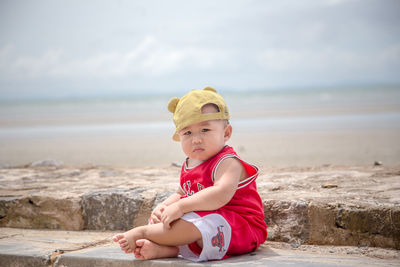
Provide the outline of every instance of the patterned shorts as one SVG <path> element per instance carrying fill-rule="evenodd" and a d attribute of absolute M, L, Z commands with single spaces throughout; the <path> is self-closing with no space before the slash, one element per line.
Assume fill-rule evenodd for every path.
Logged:
<path fill-rule="evenodd" d="M 202 237 L 203 245 L 202 249 L 195 244 L 179 246 L 181 256 L 185 259 L 198 262 L 198 261 L 219 260 L 224 257 L 229 247 L 231 239 L 231 227 L 225 219 L 224 217 L 219 214 L 209 214 L 202 217 L 194 212 L 191 212 L 184 215 L 181 219 L 194 224 L 201 233 Z"/>

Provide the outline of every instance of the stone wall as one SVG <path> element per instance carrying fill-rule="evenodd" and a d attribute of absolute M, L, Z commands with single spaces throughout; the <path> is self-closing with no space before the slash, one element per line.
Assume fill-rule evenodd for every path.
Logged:
<path fill-rule="evenodd" d="M 336 181 L 337 186 L 327 189 L 320 185 L 323 181 L 316 182 L 316 177 L 322 177 L 327 174 L 318 170 L 311 171 L 297 170 L 293 172 L 275 170 L 259 177 L 258 181 L 260 193 L 264 201 L 265 220 L 268 226 L 268 239 L 274 241 L 282 241 L 291 243 L 295 246 L 306 244 L 373 246 L 400 249 L 400 208 L 397 197 L 387 201 L 386 194 L 379 203 L 375 194 L 375 204 L 368 198 L 357 198 L 357 202 L 352 198 L 347 199 L 338 191 L 342 185 Z M 42 179 L 40 191 L 35 186 L 27 187 L 22 184 L 26 190 L 4 186 L 14 181 L 18 184 L 21 180 L 3 176 L 12 172 L 3 169 L 0 175 L 0 227 L 11 227 L 45 229 L 86 230 L 117 230 L 124 231 L 136 226 L 146 224 L 152 210 L 157 204 L 174 192 L 175 185 L 171 187 L 171 174 L 175 175 L 177 170 L 168 168 L 164 173 L 162 169 L 155 172 L 147 170 L 137 170 L 133 173 L 142 172 L 141 180 L 145 180 L 149 177 L 156 180 L 141 181 L 141 186 L 130 186 L 132 182 L 127 170 L 115 170 L 110 180 L 119 175 L 118 181 L 119 185 L 112 188 L 102 188 L 102 182 L 92 186 L 80 184 L 79 179 L 72 178 L 68 188 L 66 180 L 72 177 L 66 175 L 64 181 L 59 175 L 57 181 L 63 180 L 66 185 L 58 191 L 45 191 L 55 182 L 49 180 L 47 185 Z M 308 191 L 293 193 L 290 188 L 300 188 L 289 180 L 295 175 L 305 178 L 301 182 L 303 186 L 308 176 L 309 182 Z M 331 172 L 347 178 L 352 177 L 365 188 L 365 181 L 359 181 L 361 173 L 342 169 Z M 44 169 L 30 171 L 42 172 L 42 178 L 46 175 L 50 177 L 49 172 L 54 171 L 60 174 L 63 169 L 57 168 L 52 170 Z M 373 169 L 366 173 L 376 181 L 380 180 L 379 172 Z M 90 172 L 98 174 L 97 178 L 104 177 L 104 169 L 95 169 Z M 396 168 L 391 177 L 397 181 L 400 173 Z M 382 175 L 382 179 L 387 183 L 387 176 Z M 23 180 L 25 176 L 15 175 Z M 72 171 L 64 169 L 65 174 Z M 18 174 L 22 170 L 13 170 Z M 312 186 L 319 189 L 314 192 Z M 315 197 L 321 194 L 325 197 Z M 122 179 L 124 175 L 129 178 Z M 29 172 L 29 167 L 25 172 Z"/>

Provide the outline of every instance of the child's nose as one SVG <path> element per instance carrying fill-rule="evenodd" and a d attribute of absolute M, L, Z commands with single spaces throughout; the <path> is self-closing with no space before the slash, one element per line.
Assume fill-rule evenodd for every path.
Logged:
<path fill-rule="evenodd" d="M 194 135 L 192 141 L 194 144 L 198 144 L 201 143 L 201 137 L 198 135 Z"/>

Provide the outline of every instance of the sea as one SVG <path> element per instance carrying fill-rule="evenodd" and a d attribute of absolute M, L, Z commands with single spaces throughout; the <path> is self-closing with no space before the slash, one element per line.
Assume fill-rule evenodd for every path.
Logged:
<path fill-rule="evenodd" d="M 234 130 L 232 142 L 245 156 L 260 165 L 279 165 L 279 166 L 332 164 L 351 165 L 367 165 L 379 160 L 391 165 L 400 164 L 400 86 L 370 86 L 366 87 L 308 88 L 294 89 L 220 90 L 228 105 Z M 120 166 L 159 166 L 181 161 L 184 157 L 179 145 L 171 140 L 174 127 L 171 113 L 166 109 L 170 97 L 182 97 L 182 92 L 153 93 L 146 94 L 128 94 L 55 97 L 37 97 L 14 99 L 0 99 L 0 166 L 16 166 L 47 159 L 55 159 L 70 165 L 82 165 L 86 164 Z"/>

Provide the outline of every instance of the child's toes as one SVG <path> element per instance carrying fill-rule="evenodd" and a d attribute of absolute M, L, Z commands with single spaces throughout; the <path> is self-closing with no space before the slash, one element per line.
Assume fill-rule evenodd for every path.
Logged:
<path fill-rule="evenodd" d="M 124 235 L 122 234 L 118 234 L 114 236 L 113 235 L 112 240 L 115 242 L 117 242 L 123 238 L 124 238 Z"/>
<path fill-rule="evenodd" d="M 144 245 L 145 239 L 139 239 L 136 241 L 136 245 L 139 247 L 142 247 Z"/>
<path fill-rule="evenodd" d="M 125 244 L 120 244 L 120 246 L 121 248 L 126 250 L 127 249 L 129 248 L 129 244 L 127 243 L 123 243 Z"/>
<path fill-rule="evenodd" d="M 140 254 L 136 254 L 135 252 L 135 255 L 134 255 L 136 259 L 142 260 L 146 259 Z"/>
<path fill-rule="evenodd" d="M 128 244 L 128 241 L 125 239 L 121 239 L 117 242 L 121 245 L 126 244 Z"/>

